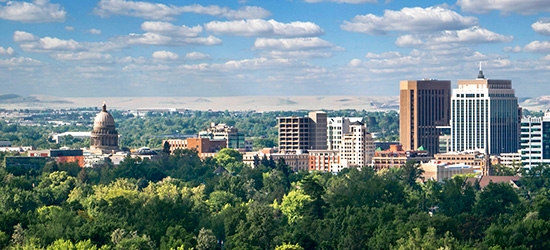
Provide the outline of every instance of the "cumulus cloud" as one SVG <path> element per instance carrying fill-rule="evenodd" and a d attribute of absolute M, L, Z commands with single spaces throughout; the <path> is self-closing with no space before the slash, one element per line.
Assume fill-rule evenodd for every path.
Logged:
<path fill-rule="evenodd" d="M 169 51 L 163 50 L 161 51 L 156 51 L 152 54 L 152 58 L 159 60 L 177 60 L 179 57 L 179 55 Z"/>
<path fill-rule="evenodd" d="M 341 26 L 341 28 L 348 31 L 370 34 L 384 34 L 390 31 L 398 31 L 421 32 L 432 31 L 453 30 L 457 30 L 477 25 L 478 21 L 476 17 L 465 17 L 451 10 L 439 6 L 434 7 L 422 8 L 419 7 L 409 8 L 404 8 L 398 11 L 386 10 L 383 16 L 378 16 L 371 14 L 355 16 L 351 21 L 345 21 Z"/>
<path fill-rule="evenodd" d="M 40 38 L 30 33 L 23 31 L 15 31 L 13 37 L 14 42 L 18 43 L 22 50 L 29 52 L 40 52 L 45 53 L 50 52 L 54 53 L 83 51 L 96 52 L 100 52 L 116 50 L 127 47 L 128 45 L 117 42 L 78 42 L 72 39 L 66 40 L 48 36 Z"/>
<path fill-rule="evenodd" d="M 550 19 L 546 18 L 547 19 L 542 19 L 532 24 L 531 26 L 534 31 L 542 35 L 550 36 Z"/>
<path fill-rule="evenodd" d="M 44 23 L 51 22 L 61 22 L 65 21 L 66 17 L 66 12 L 61 5 L 57 4 L 53 4 L 48 1 L 50 0 L 34 0 L 33 2 L 13 1 L 8 1 L 5 6 L 0 6 L 0 19 L 4 19 L 8 20 L 24 22 Z"/>
<path fill-rule="evenodd" d="M 376 3 L 379 1 L 377 0 L 303 0 L 306 2 L 311 3 L 327 2 L 344 3 L 353 4 L 372 3 Z"/>
<path fill-rule="evenodd" d="M 456 4 L 462 8 L 462 10 L 475 13 L 485 13 L 497 10 L 506 13 L 515 12 L 523 14 L 531 14 L 550 11 L 550 1 L 544 0 L 534 0 L 524 1 L 506 0 L 458 0 Z"/>
<path fill-rule="evenodd" d="M 183 13 L 192 13 L 224 17 L 230 19 L 264 18 L 272 14 L 270 12 L 260 7 L 250 6 L 243 7 L 237 10 L 233 10 L 225 7 L 220 7 L 215 5 L 205 6 L 198 4 L 183 6 L 169 5 L 158 3 L 153 3 L 142 1 L 112 0 L 101 0 L 94 9 L 94 13 L 102 17 L 107 17 L 113 15 L 121 15 L 139 17 L 154 20 L 170 20 Z"/>
<path fill-rule="evenodd" d="M 225 22 L 215 21 L 210 22 L 204 25 L 205 29 L 216 34 L 223 34 L 241 36 L 268 36 L 291 37 L 309 37 L 322 35 L 325 31 L 313 22 L 299 22 L 283 23 L 273 20 L 251 19 L 250 20 L 228 21 Z"/>
<path fill-rule="evenodd" d="M 74 27 L 72 26 L 65 26 L 65 30 L 70 31 L 74 31 Z"/>
<path fill-rule="evenodd" d="M 39 65 L 42 63 L 39 61 L 31 58 L 21 57 L 12 57 L 14 58 L 3 59 L 5 60 L 0 59 L 0 66 L 30 66 Z"/>
<path fill-rule="evenodd" d="M 546 53 L 550 52 L 550 42 L 548 41 L 534 41 L 524 46 L 523 50 L 529 52 L 535 52 L 542 53 L 540 52 Z"/>
<path fill-rule="evenodd" d="M 15 50 L 14 49 L 10 47 L 6 48 L 0 46 L 0 56 L 12 56 L 16 54 Z"/>
<path fill-rule="evenodd" d="M 302 50 L 308 50 L 330 48 L 335 47 L 334 44 L 324 40 L 317 37 L 311 38 L 296 38 L 280 39 L 260 38 L 256 39 L 254 43 L 254 49 L 262 49 L 283 51 Z"/>
<path fill-rule="evenodd" d="M 321 58 L 327 58 L 332 56 L 332 53 L 326 51 L 312 50 L 308 50 L 306 51 L 267 51 L 262 53 L 263 56 L 271 58 L 296 58 L 300 59 Z"/>
<path fill-rule="evenodd" d="M 98 35 L 102 33 L 102 31 L 98 29 L 90 29 L 88 32 L 91 34 Z"/>
<path fill-rule="evenodd" d="M 149 21 L 142 23 L 141 28 L 144 31 L 158 34 L 178 36 L 185 37 L 197 37 L 203 30 L 201 26 L 199 25 L 192 27 L 188 27 L 184 25 L 178 26 L 172 24 L 168 22 L 154 21 Z"/>
<path fill-rule="evenodd" d="M 210 59 L 210 56 L 206 54 L 199 52 L 190 52 L 185 55 L 185 59 L 190 60 L 199 60 Z"/>
<path fill-rule="evenodd" d="M 400 47 L 407 47 L 430 46 L 434 48 L 441 48 L 440 45 L 459 44 L 470 44 L 489 43 L 510 42 L 513 40 L 513 36 L 502 35 L 477 26 L 466 29 L 454 31 L 444 31 L 428 35 L 424 34 L 418 35 L 404 35 L 397 38 L 395 44 Z"/>

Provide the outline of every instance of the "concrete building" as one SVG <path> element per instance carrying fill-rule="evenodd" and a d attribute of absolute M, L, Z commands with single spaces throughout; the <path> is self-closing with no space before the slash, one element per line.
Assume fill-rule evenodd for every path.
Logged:
<path fill-rule="evenodd" d="M 519 144 L 519 118 L 520 110 L 518 106 L 518 100 L 516 96 L 510 80 L 504 80 L 486 79 L 481 68 L 477 79 L 471 80 L 458 80 L 458 89 L 453 89 L 451 99 L 451 133 L 452 141 L 451 150 L 456 152 L 474 150 L 483 152 L 487 152 L 492 155 L 517 152 Z"/>
<path fill-rule="evenodd" d="M 453 165 L 433 160 L 432 161 L 420 164 L 420 168 L 424 171 L 421 178 L 425 181 L 430 180 L 434 180 L 440 182 L 447 179 L 451 179 L 454 176 L 460 174 L 475 174 L 474 168 L 468 165 L 462 164 L 455 164 Z"/>
<path fill-rule="evenodd" d="M 349 167 L 342 163 L 340 154 L 338 150 L 311 150 L 308 152 L 309 156 L 309 171 L 317 171 L 337 173 L 343 169 Z"/>
<path fill-rule="evenodd" d="M 12 147 L 12 145 L 11 141 L 0 141 L 0 147 Z"/>
<path fill-rule="evenodd" d="M 433 157 L 429 156 L 427 151 L 421 150 L 403 150 L 402 145 L 390 145 L 390 149 L 382 151 L 380 150 L 376 150 L 372 161 L 372 166 L 375 170 L 379 170 L 392 168 L 396 167 L 398 168 L 406 164 L 407 161 L 426 162 L 430 161 Z"/>
<path fill-rule="evenodd" d="M 486 155 L 478 151 L 466 151 L 462 152 L 451 152 L 440 154 L 434 154 L 434 161 L 438 163 L 443 163 L 447 165 L 467 165 L 472 167 L 474 171 L 478 171 L 481 173 L 487 172 L 488 163 L 486 159 Z"/>
<path fill-rule="evenodd" d="M 245 149 L 245 141 L 244 134 L 238 131 L 238 129 L 233 127 L 226 124 L 221 124 L 211 123 L 211 126 L 205 130 L 198 133 L 199 138 L 207 138 L 211 140 L 226 140 L 227 148 L 240 149 Z"/>
<path fill-rule="evenodd" d="M 429 79 L 425 80 L 406 80 L 400 82 L 400 140 L 404 150 L 415 150 L 421 147 L 428 151 L 429 156 L 439 152 L 439 137 L 440 133 L 439 128 L 449 126 L 450 112 L 450 104 L 451 82 L 447 80 L 438 80 Z"/>
<path fill-rule="evenodd" d="M 344 165 L 351 166 L 362 167 L 368 165 L 372 160 L 375 151 L 373 138 L 363 123 L 357 121 L 351 123 L 347 133 L 343 134 L 341 143 L 339 147 L 339 152 L 341 160 Z"/>
<path fill-rule="evenodd" d="M 326 112 L 318 111 L 313 111 L 306 117 L 277 117 L 279 128 L 279 151 L 282 153 L 290 153 L 300 151 L 307 152 L 307 150 L 323 150 L 327 149 L 327 116 Z"/>
<path fill-rule="evenodd" d="M 91 138 L 91 132 L 89 131 L 87 132 L 67 132 L 55 134 L 54 133 L 51 137 L 56 143 L 57 144 L 64 141 L 64 139 L 66 136 L 70 136 L 76 139 L 80 139 L 82 140 L 86 139 Z"/>
<path fill-rule="evenodd" d="M 525 168 L 529 169 L 540 164 L 550 164 L 550 113 L 546 113 L 544 117 L 529 117 L 521 120 L 521 127 L 520 148 L 521 160 Z"/>
<path fill-rule="evenodd" d="M 503 153 L 498 157 L 501 165 L 512 168 L 518 168 L 523 167 L 521 153 L 517 152 L 515 153 Z"/>
<path fill-rule="evenodd" d="M 83 152 L 83 150 L 79 149 L 50 149 L 46 150 L 34 150 L 28 151 L 28 157 L 45 157 L 53 159 L 58 163 L 70 163 L 75 162 L 81 167 L 85 167 L 85 162 Z"/>
<path fill-rule="evenodd" d="M 222 149 L 227 147 L 227 140 L 212 140 L 208 138 L 189 138 L 185 139 L 176 139 L 164 140 L 162 143 L 168 142 L 170 146 L 170 151 L 173 155 L 175 151 L 179 149 L 193 149 L 197 151 L 201 157 L 206 156 L 203 154 L 209 154 L 216 153 Z"/>

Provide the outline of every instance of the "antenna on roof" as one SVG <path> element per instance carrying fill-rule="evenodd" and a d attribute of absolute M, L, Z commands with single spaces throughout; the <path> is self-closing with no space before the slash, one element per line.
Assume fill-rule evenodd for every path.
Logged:
<path fill-rule="evenodd" d="M 480 79 L 485 79 L 485 77 L 482 70 L 482 63 L 480 60 L 479 65 L 479 72 L 477 78 Z"/>

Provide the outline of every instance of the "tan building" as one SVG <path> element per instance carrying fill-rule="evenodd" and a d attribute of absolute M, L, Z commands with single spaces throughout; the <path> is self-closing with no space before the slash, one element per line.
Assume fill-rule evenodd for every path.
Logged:
<path fill-rule="evenodd" d="M 371 135 L 367 130 L 366 126 L 360 122 L 352 122 L 349 126 L 348 133 L 343 134 L 341 142 L 339 149 L 341 160 L 346 165 L 359 167 L 363 167 L 369 164 L 372 160 L 374 153 L 374 142 Z"/>
<path fill-rule="evenodd" d="M 309 156 L 309 171 L 319 171 L 336 173 L 341 171 L 343 168 L 347 168 L 347 165 L 342 165 L 340 154 L 338 150 L 311 150 L 308 152 Z"/>
<path fill-rule="evenodd" d="M 434 158 L 429 156 L 427 151 L 417 150 L 410 150 L 404 151 L 401 145 L 390 145 L 390 149 L 382 151 L 380 150 L 375 152 L 372 163 L 373 168 L 376 170 L 387 169 L 396 167 L 400 167 L 404 165 L 409 161 L 427 162 Z"/>
<path fill-rule="evenodd" d="M 467 165 L 472 167 L 476 171 L 484 172 L 486 168 L 487 163 L 486 161 L 485 154 L 477 151 L 468 151 L 464 152 L 450 152 L 442 154 L 438 154 L 434 155 L 434 160 L 439 163 L 443 163 L 449 165 Z"/>
<path fill-rule="evenodd" d="M 403 150 L 415 150 L 421 147 L 428 151 L 429 156 L 439 152 L 439 127 L 449 127 L 450 111 L 451 87 L 451 82 L 447 80 L 442 81 L 438 80 L 426 79 L 428 80 L 405 80 L 400 82 L 400 142 L 403 146 Z"/>
<path fill-rule="evenodd" d="M 425 181 L 430 180 L 434 180 L 440 182 L 447 179 L 450 179 L 454 176 L 460 174 L 470 174 L 475 172 L 473 167 L 463 164 L 456 164 L 452 165 L 433 160 L 426 163 L 421 163 L 420 167 L 424 172 L 421 177 Z"/>
<path fill-rule="evenodd" d="M 213 156 L 220 150 L 227 147 L 227 140 L 211 140 L 207 138 L 188 138 L 186 139 L 172 139 L 163 141 L 163 146 L 166 141 L 170 146 L 170 152 L 173 154 L 175 150 L 180 149 L 195 149 L 198 153 L 201 158 L 210 157 L 208 156 Z"/>
<path fill-rule="evenodd" d="M 279 133 L 279 152 L 284 153 L 301 152 L 299 151 L 305 152 L 308 150 L 323 150 L 327 149 L 327 116 L 326 112 L 318 111 L 308 113 L 310 114 L 306 117 L 278 117 Z"/>

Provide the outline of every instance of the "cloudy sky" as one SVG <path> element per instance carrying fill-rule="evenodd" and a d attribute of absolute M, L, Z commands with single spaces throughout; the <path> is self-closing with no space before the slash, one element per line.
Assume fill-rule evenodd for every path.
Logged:
<path fill-rule="evenodd" d="M 317 95 L 377 96 L 398 95 L 399 80 L 429 78 L 451 80 L 454 86 L 458 80 L 476 78 L 480 61 L 488 79 L 511 79 L 519 97 L 550 95 L 550 0 L 424 0 L 420 1 L 398 0 L 235 0 L 213 1 L 163 0 L 155 1 L 99 0 L 0 0 L 0 94 L 40 94 L 62 96 L 236 96 L 257 95 L 276 96 Z"/>

